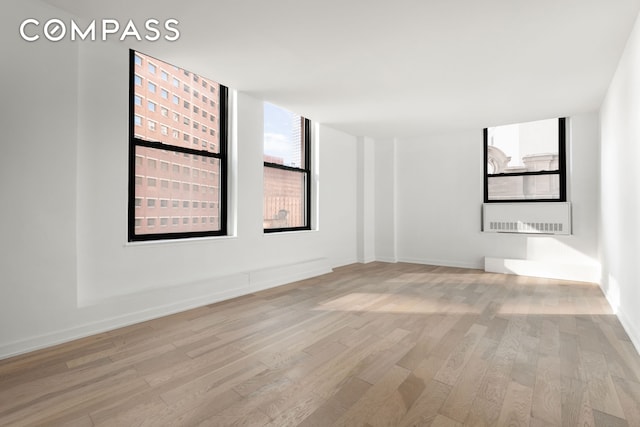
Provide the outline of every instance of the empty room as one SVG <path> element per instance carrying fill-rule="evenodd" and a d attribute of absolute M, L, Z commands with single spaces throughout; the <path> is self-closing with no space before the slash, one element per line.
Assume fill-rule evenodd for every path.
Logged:
<path fill-rule="evenodd" d="M 10 0 L 2 3 L 2 201 L 0 281 L 0 426 L 640 426 L 640 147 L 640 0 L 488 1 L 186 0 L 182 1 Z"/>

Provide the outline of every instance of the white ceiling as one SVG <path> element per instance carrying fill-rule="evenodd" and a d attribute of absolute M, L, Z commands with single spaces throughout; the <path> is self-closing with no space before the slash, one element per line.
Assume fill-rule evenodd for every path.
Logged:
<path fill-rule="evenodd" d="M 468 129 L 598 110 L 640 7 L 640 0 L 206 0 L 45 0 L 51 4 L 86 19 L 114 18 L 142 23 L 148 18 L 178 18 L 181 36 L 178 42 L 132 43 L 128 46 L 188 69 L 351 134 L 383 138 L 409 136 L 460 129 Z"/>

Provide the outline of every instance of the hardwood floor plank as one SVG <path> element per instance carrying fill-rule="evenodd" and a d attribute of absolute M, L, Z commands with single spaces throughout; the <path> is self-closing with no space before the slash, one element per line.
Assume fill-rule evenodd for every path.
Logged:
<path fill-rule="evenodd" d="M 627 421 L 618 417 L 596 410 L 593 411 L 595 426 L 598 427 L 630 427 Z"/>
<path fill-rule="evenodd" d="M 587 427 L 594 426 L 595 422 L 593 418 L 593 412 L 589 400 L 589 393 L 586 384 L 574 378 L 563 376 L 562 383 L 562 427 L 577 426 L 582 426 Z"/>
<path fill-rule="evenodd" d="M 460 375 L 457 381 L 443 405 L 440 409 L 440 413 L 450 418 L 461 422 L 465 421 L 471 409 L 482 380 L 486 372 L 489 362 L 496 350 L 498 343 L 494 340 L 483 338 L 478 345 L 469 361 Z"/>
<path fill-rule="evenodd" d="M 512 381 L 508 386 L 500 415 L 498 419 L 497 425 L 518 427 L 516 426 L 529 426 L 531 415 L 531 407 L 533 391 L 528 387 L 522 385 Z"/>
<path fill-rule="evenodd" d="M 436 380 L 451 386 L 455 385 L 462 371 L 471 357 L 476 347 L 481 340 L 488 327 L 480 325 L 474 323 L 468 330 L 462 339 L 453 350 L 449 354 L 443 366 L 438 372 L 435 377 Z"/>
<path fill-rule="evenodd" d="M 392 264 L 378 262 L 340 267 L 332 273 L 93 336 L 43 350 L 0 361 L 0 425 L 154 426 L 331 426 L 499 426 L 504 425 L 557 426 L 640 425 L 640 357 L 596 284 L 504 275 L 464 269 L 402 263 Z"/>
<path fill-rule="evenodd" d="M 552 425 L 560 425 L 562 422 L 562 377 L 561 364 L 558 357 L 550 356 L 542 356 L 538 360 L 535 378 L 535 385 L 533 389 L 533 400 L 531 412 L 533 417 L 546 422 Z"/>
<path fill-rule="evenodd" d="M 430 425 L 439 414 L 439 410 L 451 391 L 451 386 L 439 382 L 434 380 L 429 380 L 425 385 L 424 391 L 415 401 L 409 410 L 401 420 L 399 426 L 403 427 L 412 426 Z"/>
<path fill-rule="evenodd" d="M 379 382 L 375 384 L 358 400 L 333 424 L 336 426 L 352 426 L 362 422 L 370 418 L 386 400 L 390 394 L 401 385 L 410 373 L 406 369 L 398 366 L 393 366 L 389 371 Z"/>
<path fill-rule="evenodd" d="M 632 380 L 615 377 L 612 377 L 618 394 L 623 411 L 627 420 L 640 420 L 640 384 Z"/>
<path fill-rule="evenodd" d="M 587 378 L 587 387 L 589 391 L 589 399 L 593 409 L 620 418 L 624 418 L 624 414 L 614 385 L 608 370 L 605 358 L 602 354 L 596 353 L 589 351 L 581 351 L 581 359 Z"/>
<path fill-rule="evenodd" d="M 478 396 L 476 396 L 467 417 L 465 421 L 465 426 L 478 427 L 495 427 L 500 414 L 502 406 L 502 402 L 499 403 L 486 400 Z"/>

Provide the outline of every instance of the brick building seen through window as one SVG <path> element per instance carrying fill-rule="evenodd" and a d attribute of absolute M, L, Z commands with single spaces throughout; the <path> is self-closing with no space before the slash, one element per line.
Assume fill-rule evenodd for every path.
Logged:
<path fill-rule="evenodd" d="M 221 218 L 221 171 L 221 158 L 194 153 L 203 152 L 220 154 L 220 85 L 216 82 L 135 51 L 132 65 L 133 79 L 133 138 L 135 142 L 133 220 L 133 229 L 136 236 L 171 233 L 214 232 L 222 229 Z M 167 146 L 166 150 L 140 145 L 139 141 L 159 143 Z M 175 151 L 182 148 L 186 151 Z"/>

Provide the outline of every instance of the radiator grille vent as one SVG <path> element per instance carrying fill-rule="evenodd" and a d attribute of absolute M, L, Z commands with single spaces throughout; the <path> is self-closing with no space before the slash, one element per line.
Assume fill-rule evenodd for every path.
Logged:
<path fill-rule="evenodd" d="M 534 232 L 543 233 L 541 232 L 552 233 L 559 233 L 563 232 L 563 223 L 531 223 L 529 222 L 525 223 L 520 221 L 514 222 L 491 221 L 488 228 L 493 231 L 499 231 L 522 232 L 527 233 Z"/>
<path fill-rule="evenodd" d="M 555 234 L 564 235 L 571 234 L 571 209 L 569 203 L 498 203 L 484 204 L 483 211 L 482 229 L 484 232 L 497 233 Z"/>

